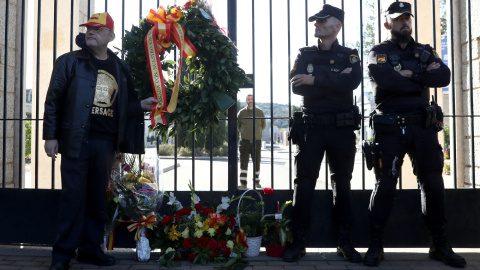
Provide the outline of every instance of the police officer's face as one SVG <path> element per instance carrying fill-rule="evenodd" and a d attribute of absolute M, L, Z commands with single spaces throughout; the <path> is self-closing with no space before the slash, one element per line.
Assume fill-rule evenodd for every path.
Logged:
<path fill-rule="evenodd" d="M 319 38 L 323 38 L 333 36 L 337 34 L 335 33 L 338 33 L 340 27 L 338 20 L 337 20 L 332 16 L 328 17 L 330 18 L 324 19 L 317 19 L 315 25 L 314 23 L 315 29 L 315 37 Z"/>
<path fill-rule="evenodd" d="M 397 32 L 401 34 L 405 34 L 410 33 L 411 35 L 412 27 L 412 22 L 411 15 L 406 13 L 396 18 L 390 18 L 390 23 L 386 27 L 391 30 Z"/>

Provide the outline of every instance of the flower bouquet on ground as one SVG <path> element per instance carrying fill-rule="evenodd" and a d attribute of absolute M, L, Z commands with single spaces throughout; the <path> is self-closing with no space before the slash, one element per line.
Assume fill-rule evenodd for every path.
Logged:
<path fill-rule="evenodd" d="M 119 204 L 119 217 L 118 221 L 127 223 L 127 229 L 131 232 L 135 231 L 134 239 L 137 241 L 137 259 L 140 261 L 147 261 L 150 257 L 150 246 L 147 237 L 148 233 L 147 229 L 152 229 L 157 222 L 157 213 L 163 199 L 163 188 L 160 188 L 159 173 L 160 175 L 158 160 L 154 166 L 139 160 L 136 155 L 124 154 L 122 166 L 120 172 L 113 177 L 113 183 L 112 192 L 115 196 L 114 200 Z"/>
<path fill-rule="evenodd" d="M 262 231 L 261 220 L 263 216 L 264 210 L 264 204 L 263 199 L 260 193 L 257 190 L 247 189 L 241 196 L 238 203 L 237 214 L 237 224 L 239 228 L 243 229 L 247 237 L 248 250 L 244 253 L 248 257 L 254 257 L 259 255 L 259 252 L 262 241 Z M 253 192 L 257 194 L 260 198 L 260 202 L 256 202 L 252 204 L 246 203 L 246 201 L 242 201 L 242 199 L 246 199 L 255 200 L 249 196 L 244 196 L 248 192 Z"/>
<path fill-rule="evenodd" d="M 233 211 L 229 210 L 229 205 L 239 198 L 232 197 L 222 197 L 220 204 L 211 204 L 207 203 L 203 204 L 190 183 L 191 197 L 191 201 L 189 205 L 185 207 L 176 198 L 172 191 L 168 196 L 169 213 L 161 218 L 159 223 L 154 229 L 154 233 L 150 238 L 153 247 L 162 249 L 159 261 L 163 266 L 172 267 L 179 266 L 178 260 L 189 260 L 190 262 L 205 265 L 209 262 L 225 263 L 222 267 L 227 268 L 231 267 L 240 268 L 244 268 L 248 263 L 243 258 L 242 254 L 246 249 L 246 245 L 244 237 L 241 232 L 234 232 L 234 227 L 235 221 Z M 238 255 L 234 258 L 230 258 L 232 252 Z"/>
<path fill-rule="evenodd" d="M 292 220 L 282 215 L 286 207 L 292 204 L 292 201 L 286 201 L 280 208 L 280 204 L 277 200 L 277 214 L 268 214 L 262 217 L 261 223 L 262 225 L 264 238 L 263 239 L 266 250 L 267 255 L 273 257 L 282 257 L 284 252 L 288 246 L 293 240 L 293 235 L 290 224 Z"/>

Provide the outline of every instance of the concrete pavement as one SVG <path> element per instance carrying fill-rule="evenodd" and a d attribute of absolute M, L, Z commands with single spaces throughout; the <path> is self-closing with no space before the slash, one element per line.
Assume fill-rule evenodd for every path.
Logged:
<path fill-rule="evenodd" d="M 395 249 L 389 248 L 385 249 L 385 259 L 379 267 L 368 267 L 361 264 L 354 264 L 344 261 L 342 257 L 337 256 L 333 248 L 323 249 L 312 248 L 307 250 L 307 255 L 300 261 L 296 263 L 285 263 L 279 258 L 274 258 L 266 256 L 262 247 L 260 255 L 249 259 L 250 265 L 245 269 L 252 270 L 308 270 L 323 269 L 344 270 L 353 269 L 357 270 L 364 269 L 386 269 L 391 270 L 396 269 L 400 270 L 409 269 L 455 269 L 445 265 L 440 262 L 428 259 L 428 248 L 412 249 Z M 46 269 L 50 266 L 51 260 L 50 255 L 51 247 L 13 246 L 0 246 L 0 270 L 37 270 Z M 107 253 L 117 258 L 117 264 L 109 267 L 99 267 L 92 265 L 78 263 L 74 260 L 72 261 L 71 270 L 86 269 L 134 269 L 139 270 L 146 269 L 167 269 L 158 264 L 155 260 L 159 257 L 159 252 L 153 252 L 149 262 L 139 262 L 135 261 L 135 251 L 132 249 L 116 249 Z M 467 259 L 467 267 L 463 269 L 480 269 L 480 249 L 453 249 Z M 182 265 L 176 269 L 194 270 L 199 269 L 218 269 L 219 264 L 210 264 L 206 266 L 194 265 L 188 262 L 182 262 Z M 359 247 L 358 251 L 364 254 L 367 249 Z"/>

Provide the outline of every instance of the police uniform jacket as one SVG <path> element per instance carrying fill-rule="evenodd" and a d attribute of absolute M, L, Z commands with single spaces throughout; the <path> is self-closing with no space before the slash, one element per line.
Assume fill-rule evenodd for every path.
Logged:
<path fill-rule="evenodd" d="M 353 90 L 357 88 L 361 81 L 362 73 L 358 53 L 356 49 L 352 49 L 339 45 L 338 40 L 333 43 L 331 50 L 322 50 L 315 46 L 301 48 L 296 60 L 293 68 L 290 74 L 290 78 L 298 74 L 308 74 L 314 76 L 314 85 L 310 85 L 292 86 L 293 93 L 303 96 L 303 104 L 305 112 L 314 114 L 335 113 L 349 111 L 352 109 L 353 101 Z M 345 68 L 353 68 L 350 73 L 340 74 Z"/>
<path fill-rule="evenodd" d="M 45 106 L 43 132 L 43 140 L 58 139 L 59 153 L 72 158 L 77 158 L 80 154 L 82 143 L 88 137 L 90 116 L 94 99 L 97 80 L 97 70 L 91 62 L 91 55 L 85 43 L 84 34 L 80 34 L 76 39 L 77 43 L 82 49 L 65 54 L 56 59 L 46 97 Z M 144 129 L 143 110 L 137 97 L 128 66 L 112 52 L 108 50 L 109 57 L 114 57 L 117 69 L 117 82 L 119 87 L 118 100 L 118 135 L 116 139 L 117 148 L 120 152 L 137 154 L 144 153 Z"/>
<path fill-rule="evenodd" d="M 429 105 L 430 94 L 429 87 L 442 87 L 447 86 L 450 82 L 450 70 L 441 60 L 436 52 L 428 45 L 424 45 L 416 42 L 412 39 L 403 50 L 396 40 L 392 39 L 381 43 L 372 48 L 369 54 L 368 65 L 369 73 L 374 87 L 375 101 L 378 110 L 384 113 L 401 113 L 417 111 L 421 110 Z M 414 73 L 410 79 L 403 76 L 398 72 L 400 70 L 410 70 Z M 433 62 L 440 63 L 441 67 L 437 69 L 426 71 L 426 67 Z"/>

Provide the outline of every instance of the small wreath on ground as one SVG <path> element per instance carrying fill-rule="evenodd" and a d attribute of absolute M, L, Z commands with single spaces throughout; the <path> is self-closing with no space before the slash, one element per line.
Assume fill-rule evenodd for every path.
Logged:
<path fill-rule="evenodd" d="M 165 114 L 167 125 L 158 124 L 152 128 L 158 131 L 165 141 L 169 137 L 175 135 L 177 125 L 185 127 L 189 130 L 204 132 L 208 130 L 219 122 L 219 118 L 229 107 L 235 103 L 235 97 L 240 88 L 248 78 L 237 62 L 237 51 L 233 43 L 222 31 L 216 23 L 209 7 L 202 1 L 189 1 L 182 7 L 167 7 L 167 15 L 175 9 L 182 11 L 181 18 L 178 22 L 185 30 L 185 35 L 197 49 L 196 55 L 187 59 L 183 58 L 177 106 L 173 112 Z M 123 41 L 123 48 L 122 52 L 131 69 L 131 73 L 135 83 L 135 88 L 140 99 L 153 96 L 153 90 L 147 65 L 147 58 L 145 50 L 144 39 L 148 32 L 154 25 L 145 19 L 137 26 L 132 26 L 131 31 L 127 31 Z M 165 85 L 167 100 L 171 98 L 174 85 L 176 61 L 168 60 L 166 56 L 174 53 L 175 46 L 172 42 L 172 46 L 165 48 L 165 53 L 159 55 L 163 70 L 168 74 L 165 78 Z"/>

